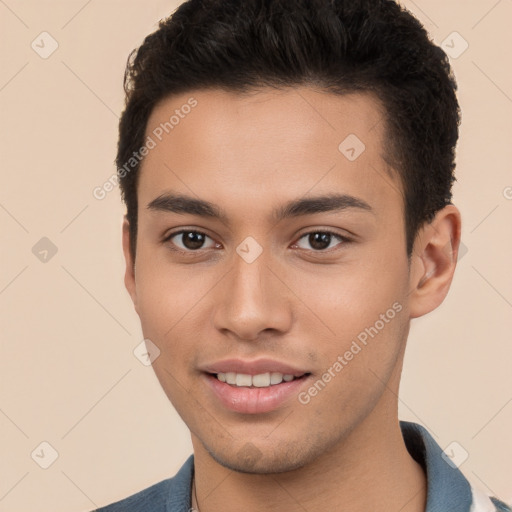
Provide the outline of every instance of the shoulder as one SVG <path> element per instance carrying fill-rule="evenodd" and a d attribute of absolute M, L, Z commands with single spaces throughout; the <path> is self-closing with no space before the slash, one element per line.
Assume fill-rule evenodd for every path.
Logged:
<path fill-rule="evenodd" d="M 190 491 L 194 468 L 194 461 L 193 456 L 190 456 L 174 477 L 163 480 L 126 498 L 103 507 L 99 508 L 91 512 L 164 512 L 178 510 L 188 510 L 190 507 Z"/>
<path fill-rule="evenodd" d="M 116 512 L 155 511 L 165 511 L 166 502 L 169 492 L 169 488 L 172 478 L 169 478 L 140 491 L 128 497 L 116 502 L 110 504 L 104 507 L 99 508 L 94 512 Z"/>
<path fill-rule="evenodd" d="M 454 455 L 453 450 L 443 450 L 423 426 L 410 422 L 399 421 L 406 446 L 410 454 L 424 468 L 427 478 L 428 495 L 426 512 L 442 511 L 440 510 L 479 512 L 512 512 L 511 506 L 497 498 L 489 495 L 478 488 L 471 485 L 469 481 L 461 471 L 456 463 L 452 459 Z"/>

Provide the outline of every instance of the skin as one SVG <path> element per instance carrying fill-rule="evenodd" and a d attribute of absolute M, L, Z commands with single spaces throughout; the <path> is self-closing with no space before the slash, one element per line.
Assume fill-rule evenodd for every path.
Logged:
<path fill-rule="evenodd" d="M 217 90 L 193 91 L 164 100 L 155 107 L 147 125 L 147 136 L 193 96 L 199 104 L 143 159 L 138 187 L 138 230 L 135 266 L 129 250 L 129 225 L 123 224 L 123 245 L 126 262 L 125 283 L 141 321 L 144 337 L 149 339 L 162 351 L 152 365 L 166 394 L 191 431 L 195 460 L 195 488 L 201 512 L 247 510 L 279 510 L 424 511 L 426 500 L 426 481 L 422 468 L 409 456 L 399 429 L 397 395 L 410 320 L 436 308 L 447 294 L 455 269 L 460 236 L 460 213 L 450 204 L 418 232 L 410 262 L 407 257 L 401 182 L 383 158 L 385 124 L 381 105 L 372 95 L 361 93 L 340 96 L 305 87 L 280 90 L 263 89 L 244 95 Z M 307 405 L 293 397 L 273 412 L 247 415 L 226 409 L 212 394 L 201 370 L 205 365 L 231 357 L 251 360 L 266 356 L 311 372 L 299 391 L 307 391 L 366 328 L 370 327 L 396 302 L 403 308 Z M 289 201 L 335 192 L 349 194 L 366 202 L 372 211 L 354 208 L 289 218 L 276 223 L 271 216 L 273 209 Z M 147 209 L 148 204 L 163 193 L 171 191 L 206 200 L 224 209 L 226 220 Z M 187 248 L 180 234 L 165 242 L 161 239 L 183 227 L 207 234 L 201 249 Z M 349 161 L 337 147 L 350 134 L 356 134 L 367 148 L 355 161 Z M 236 247 L 249 235 L 262 247 L 262 253 L 250 264 L 237 254 Z M 327 229 L 349 238 L 348 242 L 332 237 L 327 249 L 317 248 L 305 234 L 323 232 Z"/>

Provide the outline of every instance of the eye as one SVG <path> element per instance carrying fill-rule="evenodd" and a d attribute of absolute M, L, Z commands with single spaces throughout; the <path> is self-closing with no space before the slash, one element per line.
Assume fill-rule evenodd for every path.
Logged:
<path fill-rule="evenodd" d="M 306 243 L 310 245 L 315 252 L 326 251 L 326 249 L 330 249 L 333 247 L 332 242 L 335 242 L 337 240 L 343 244 L 350 242 L 350 239 L 334 232 L 330 231 L 312 231 L 307 233 L 306 233 L 300 237 L 298 242 L 295 244 L 301 248 L 311 250 L 307 247 L 302 247 L 299 243 L 301 239 L 306 239 Z"/>
<path fill-rule="evenodd" d="M 219 246 L 214 240 L 204 233 L 199 231 L 181 229 L 183 230 L 171 233 L 164 238 L 163 243 L 169 242 L 176 247 L 174 250 L 185 252 L 198 252 L 202 249 L 210 249 Z M 350 242 L 350 239 L 337 233 L 330 231 L 321 231 L 319 230 L 306 233 L 302 235 L 294 246 L 304 249 L 316 252 L 326 252 L 337 245 L 342 245 Z M 299 242 L 304 239 L 310 247 L 305 247 Z M 211 245 L 205 245 L 208 239 Z"/>
<path fill-rule="evenodd" d="M 193 252 L 202 249 L 215 248 L 215 242 L 204 233 L 192 230 L 180 230 L 180 231 L 172 233 L 165 237 L 164 242 L 170 242 L 183 252 Z M 206 239 L 211 240 L 212 244 L 208 247 L 204 246 Z"/>

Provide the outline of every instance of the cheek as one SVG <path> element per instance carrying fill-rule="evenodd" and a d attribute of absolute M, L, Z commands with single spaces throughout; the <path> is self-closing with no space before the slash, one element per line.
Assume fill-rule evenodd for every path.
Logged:
<path fill-rule="evenodd" d="M 188 314 L 200 300 L 205 291 L 200 279 L 193 278 L 198 272 L 192 273 L 192 266 L 182 266 L 172 265 L 164 251 L 141 239 L 140 244 L 140 251 L 137 255 L 136 279 L 137 299 L 137 308 L 143 326 L 155 336 L 161 338 L 167 334 L 171 334 L 175 328 L 180 326 L 188 318 Z"/>
<path fill-rule="evenodd" d="M 313 276 L 305 274 L 296 280 L 308 306 L 316 315 L 304 313 L 302 326 L 309 325 L 305 330 L 310 333 L 310 340 L 316 339 L 314 349 L 325 368 L 319 378 L 318 389 L 311 390 L 314 396 L 321 395 L 313 406 L 318 414 L 330 414 L 322 411 L 326 401 L 337 410 L 357 412 L 363 403 L 370 406 L 383 390 L 382 381 L 387 382 L 401 352 L 408 328 L 407 310 L 408 264 L 405 250 L 403 255 L 383 242 L 366 253 L 365 257 L 354 259 L 325 274 Z M 314 332 L 322 333 L 323 341 Z"/>
<path fill-rule="evenodd" d="M 188 278 L 180 269 L 158 261 L 141 257 L 138 263 L 136 276 L 137 296 L 137 308 L 144 337 L 149 339 L 159 348 L 161 353 L 154 366 L 156 371 L 159 366 L 174 370 L 180 370 L 179 362 L 192 358 L 192 341 L 198 337 L 197 326 L 201 324 L 198 317 L 201 301 L 209 287 L 206 287 L 205 280 Z"/>
<path fill-rule="evenodd" d="M 310 324 L 316 323 L 318 327 L 322 329 L 322 333 L 341 340 L 347 340 L 353 338 L 361 331 L 379 321 L 382 314 L 389 313 L 384 320 L 393 319 L 398 309 L 405 309 L 405 299 L 407 295 L 408 284 L 407 259 L 405 253 L 402 258 L 395 253 L 388 256 L 383 250 L 372 250 L 363 257 L 353 259 L 337 266 L 325 267 L 319 271 L 298 273 L 293 280 L 294 290 L 306 308 L 301 316 L 303 321 Z"/>
<path fill-rule="evenodd" d="M 380 318 L 369 320 L 362 319 L 360 315 L 355 320 L 349 316 L 338 315 L 338 327 L 340 331 L 345 329 L 348 334 L 338 337 L 325 346 L 322 356 L 324 364 L 323 372 L 317 375 L 309 388 L 305 389 L 299 398 L 310 418 L 316 418 L 313 422 L 321 421 L 326 427 L 339 425 L 340 413 L 349 424 L 358 421 L 370 413 L 387 389 L 394 389 L 394 384 L 391 379 L 402 354 L 408 328 L 405 311 L 397 301 L 393 307 L 384 311 L 384 321 Z"/>

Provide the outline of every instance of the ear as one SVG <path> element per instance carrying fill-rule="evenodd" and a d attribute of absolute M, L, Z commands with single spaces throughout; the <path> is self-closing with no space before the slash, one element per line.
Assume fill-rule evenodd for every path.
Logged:
<path fill-rule="evenodd" d="M 453 205 L 447 205 L 437 213 L 432 221 L 421 228 L 416 237 L 411 258 L 410 281 L 409 285 L 410 295 L 410 318 L 415 318 L 426 314 L 438 307 L 447 295 L 455 270 L 460 242 L 461 226 L 461 218 L 459 210 Z"/>
<path fill-rule="evenodd" d="M 130 226 L 125 214 L 122 227 L 122 242 L 125 261 L 125 276 L 124 278 L 125 286 L 133 301 L 136 312 L 137 310 L 137 300 L 135 276 L 135 264 L 132 257 L 130 249 Z"/>

